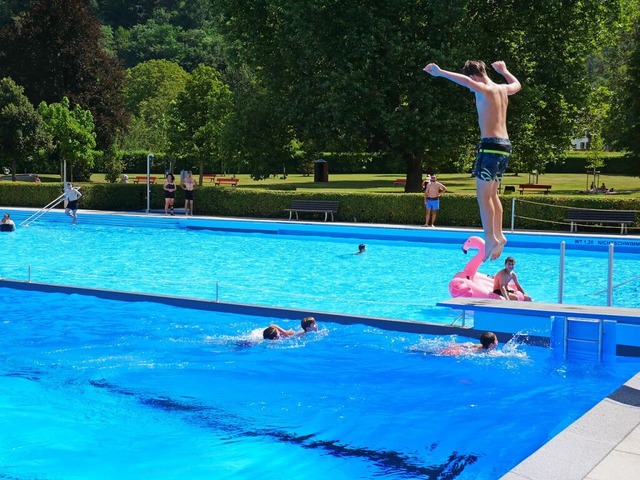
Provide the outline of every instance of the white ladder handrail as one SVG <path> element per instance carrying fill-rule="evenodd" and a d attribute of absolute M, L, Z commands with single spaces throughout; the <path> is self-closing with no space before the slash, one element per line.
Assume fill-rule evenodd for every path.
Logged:
<path fill-rule="evenodd" d="M 49 211 L 62 202 L 65 196 L 65 192 L 44 207 L 39 210 L 19 224 L 22 226 L 28 226 Z"/>

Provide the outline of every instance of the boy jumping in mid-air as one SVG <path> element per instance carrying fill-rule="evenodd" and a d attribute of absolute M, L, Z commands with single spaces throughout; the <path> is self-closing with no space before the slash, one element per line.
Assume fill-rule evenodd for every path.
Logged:
<path fill-rule="evenodd" d="M 507 166 L 511 152 L 511 146 L 508 136 L 506 124 L 508 101 L 508 96 L 517 93 L 521 88 L 521 84 L 507 69 L 503 60 L 492 63 L 493 69 L 505 78 L 507 84 L 496 84 L 487 76 L 486 65 L 481 61 L 467 61 L 461 74 L 440 69 L 437 64 L 431 63 L 424 67 L 424 71 L 435 77 L 443 77 L 469 89 L 475 94 L 481 137 L 481 141 L 474 171 L 477 187 L 477 197 L 485 238 L 485 257 L 482 261 L 499 259 L 507 240 L 502 231 L 502 219 L 503 211 L 498 194 L 499 182 Z"/>

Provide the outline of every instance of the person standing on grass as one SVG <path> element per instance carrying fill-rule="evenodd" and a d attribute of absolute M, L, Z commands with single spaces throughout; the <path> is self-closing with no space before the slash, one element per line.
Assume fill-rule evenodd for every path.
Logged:
<path fill-rule="evenodd" d="M 506 84 L 496 84 L 488 77 L 485 62 L 469 60 L 465 63 L 462 74 L 441 69 L 437 64 L 429 63 L 423 70 L 432 76 L 445 78 L 472 91 L 475 95 L 481 137 L 474 172 L 477 189 L 477 196 L 484 233 L 486 249 L 483 261 L 496 259 L 500 257 L 507 241 L 502 230 L 503 209 L 498 196 L 498 189 L 502 175 L 505 171 L 512 151 L 506 127 L 508 101 L 508 97 L 521 90 L 521 85 L 515 76 L 510 73 L 503 61 L 494 62 L 492 66 L 495 71 L 504 77 Z"/>
<path fill-rule="evenodd" d="M 425 227 L 430 226 L 435 227 L 436 216 L 439 209 L 439 198 L 441 194 L 448 191 L 446 187 L 441 183 L 437 181 L 436 175 L 432 174 L 428 182 L 425 181 L 424 195 L 426 212 Z M 431 217 L 431 223 L 429 222 Z"/>

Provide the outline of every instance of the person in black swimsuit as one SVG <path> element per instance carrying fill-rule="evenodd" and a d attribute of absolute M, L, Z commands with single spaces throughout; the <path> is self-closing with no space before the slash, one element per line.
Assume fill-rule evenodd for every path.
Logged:
<path fill-rule="evenodd" d="M 169 173 L 166 178 L 164 185 L 165 197 L 165 215 L 169 215 L 169 211 L 170 209 L 171 215 L 175 214 L 174 210 L 175 190 L 176 192 L 175 178 L 173 174 Z"/>
<path fill-rule="evenodd" d="M 15 231 L 15 223 L 10 219 L 10 215 L 9 213 L 5 213 L 3 219 L 1 220 L 0 227 L 0 231 L 4 232 L 8 232 Z"/>

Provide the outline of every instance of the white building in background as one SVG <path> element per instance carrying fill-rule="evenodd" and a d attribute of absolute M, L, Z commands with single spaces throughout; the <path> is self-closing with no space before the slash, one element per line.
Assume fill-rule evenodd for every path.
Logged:
<path fill-rule="evenodd" d="M 588 137 L 584 136 L 584 137 L 573 139 L 571 143 L 572 143 L 572 148 L 575 150 L 588 150 L 590 141 Z"/>

